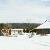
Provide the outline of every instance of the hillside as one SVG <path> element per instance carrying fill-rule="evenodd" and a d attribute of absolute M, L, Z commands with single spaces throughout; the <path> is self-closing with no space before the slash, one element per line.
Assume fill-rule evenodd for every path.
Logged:
<path fill-rule="evenodd" d="M 41 24 L 37 23 L 0 23 L 0 27 L 3 27 L 1 28 L 6 27 L 11 27 L 13 29 L 17 29 L 15 28 L 19 29 L 18 28 L 24 29 L 28 28 L 29 29 L 33 29 Z"/>
<path fill-rule="evenodd" d="M 12 28 L 21 28 L 26 29 L 27 28 L 32 29 L 40 25 L 41 24 L 33 23 L 10 23 L 12 26 Z"/>

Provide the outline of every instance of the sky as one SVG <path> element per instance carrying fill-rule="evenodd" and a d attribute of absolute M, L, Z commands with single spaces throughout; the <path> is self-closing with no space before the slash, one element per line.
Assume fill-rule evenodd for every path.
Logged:
<path fill-rule="evenodd" d="M 0 22 L 3 23 L 1 22 L 6 23 L 42 23 L 46 20 L 50 20 L 50 0 L 0 0 Z"/>

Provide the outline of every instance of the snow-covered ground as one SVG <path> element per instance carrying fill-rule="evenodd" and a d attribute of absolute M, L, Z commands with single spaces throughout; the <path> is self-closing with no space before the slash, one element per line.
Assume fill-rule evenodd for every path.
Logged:
<path fill-rule="evenodd" d="M 18 37 L 12 37 L 0 36 L 0 50 L 50 50 L 50 35 L 46 36 L 42 36 L 36 35 L 31 38 L 30 38 L 26 35 L 18 35 Z"/>

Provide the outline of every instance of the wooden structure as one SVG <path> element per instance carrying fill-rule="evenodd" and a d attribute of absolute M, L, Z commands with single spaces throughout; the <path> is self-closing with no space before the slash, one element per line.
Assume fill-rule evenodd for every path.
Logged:
<path fill-rule="evenodd" d="M 46 22 L 41 25 L 35 28 L 34 31 L 38 34 L 44 35 L 49 34 L 50 34 L 50 22 Z"/>
<path fill-rule="evenodd" d="M 1 32 L 2 32 L 4 36 L 8 36 L 11 35 L 11 29 L 2 29 Z"/>

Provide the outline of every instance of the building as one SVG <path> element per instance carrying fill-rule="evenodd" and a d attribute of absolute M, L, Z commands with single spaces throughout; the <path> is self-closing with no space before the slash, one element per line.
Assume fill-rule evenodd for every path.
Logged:
<path fill-rule="evenodd" d="M 23 31 L 23 29 L 2 29 L 1 32 L 2 32 L 4 36 L 8 36 L 11 35 L 9 36 L 13 35 L 11 36 L 15 35 L 14 36 L 19 34 L 22 35 Z"/>
<path fill-rule="evenodd" d="M 11 35 L 18 35 L 18 34 L 22 35 L 23 31 L 23 29 L 11 29 Z"/>
<path fill-rule="evenodd" d="M 50 34 L 50 22 L 46 22 L 42 24 L 34 29 L 34 31 L 38 34 L 44 35 L 49 34 Z"/>

